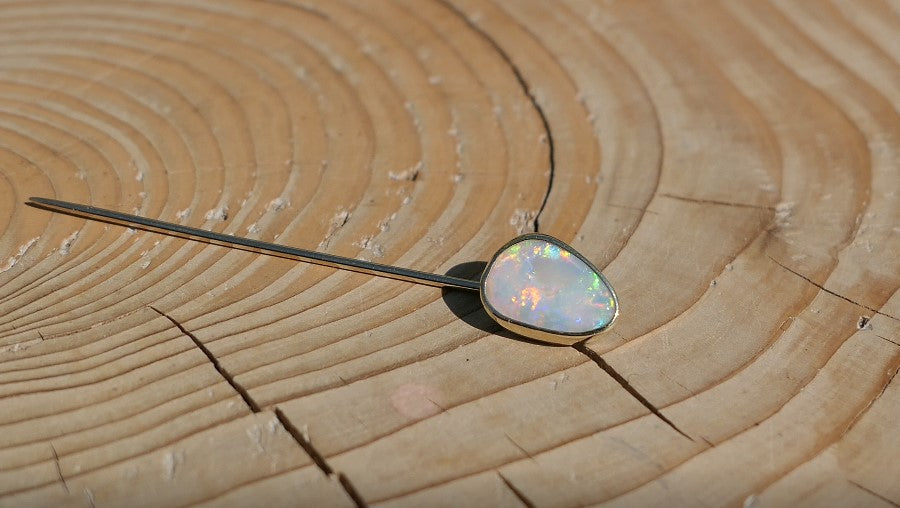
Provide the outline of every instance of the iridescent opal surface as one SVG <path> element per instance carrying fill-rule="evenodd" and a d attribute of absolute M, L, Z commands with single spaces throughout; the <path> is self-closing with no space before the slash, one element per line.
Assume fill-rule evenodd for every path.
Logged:
<path fill-rule="evenodd" d="M 528 238 L 510 245 L 497 255 L 485 275 L 483 287 L 483 299 L 499 317 L 517 322 L 530 327 L 563 334 L 578 334 L 596 331 L 608 325 L 616 315 L 616 301 L 610 288 L 600 274 L 576 255 L 560 246 L 542 239 Z"/>

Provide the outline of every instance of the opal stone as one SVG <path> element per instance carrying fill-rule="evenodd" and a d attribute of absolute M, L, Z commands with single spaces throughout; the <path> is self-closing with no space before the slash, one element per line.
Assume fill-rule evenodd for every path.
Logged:
<path fill-rule="evenodd" d="M 562 335 L 591 335 L 608 326 L 616 316 L 617 304 L 613 291 L 601 274 L 568 246 L 544 235 L 526 235 L 515 240 L 502 249 L 487 268 L 482 283 L 482 300 L 502 325 L 504 320 L 534 329 Z"/>

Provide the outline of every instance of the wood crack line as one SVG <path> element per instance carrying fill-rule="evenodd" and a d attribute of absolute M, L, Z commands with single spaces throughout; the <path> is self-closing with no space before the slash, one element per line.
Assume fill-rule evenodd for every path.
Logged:
<path fill-rule="evenodd" d="M 347 476 L 340 472 L 336 472 L 328 463 L 322 454 L 318 452 L 307 437 L 290 421 L 280 408 L 275 407 L 274 412 L 276 417 L 301 448 L 303 448 L 312 459 L 319 469 L 327 476 L 338 480 L 346 493 L 359 508 L 364 508 L 368 506 L 364 499 L 362 498 Z"/>
<path fill-rule="evenodd" d="M 67 482 L 64 477 L 60 466 L 58 453 L 51 442 L 49 445 L 53 458 L 57 474 L 60 482 L 63 488 L 68 495 L 70 492 Z"/>
<path fill-rule="evenodd" d="M 342 473 L 334 471 L 322 456 L 278 407 L 273 410 L 276 417 L 281 424 L 298 445 L 303 449 L 323 473 L 330 477 L 337 479 L 348 496 L 353 500 L 357 507 L 365 508 L 367 505 L 346 476 Z M 260 407 L 252 398 L 247 390 L 237 382 L 234 378 L 205 345 L 200 340 L 177 321 L 166 313 L 161 311 L 153 306 L 148 307 L 169 321 L 186 336 L 192 340 L 198 349 L 202 351 L 217 371 L 240 396 L 252 412 L 257 413 L 261 411 Z"/>
<path fill-rule="evenodd" d="M 849 483 L 859 489 L 871 495 L 892 506 L 900 507 L 900 504 L 899 504 L 883 495 L 860 484 L 852 480 L 848 480 Z"/>
<path fill-rule="evenodd" d="M 899 343 L 888 338 L 877 334 L 875 334 L 875 336 L 886 341 L 898 346 L 900 346 L 900 343 Z"/>
<path fill-rule="evenodd" d="M 586 356 L 616 381 L 633 397 L 638 401 L 653 414 L 681 435 L 691 441 L 695 441 L 693 438 L 681 430 L 670 420 L 654 405 L 634 387 L 620 374 L 614 369 L 596 352 L 588 348 L 583 341 L 572 346 L 575 349 Z"/>
<path fill-rule="evenodd" d="M 900 321 L 900 318 L 891 315 L 855 301 L 836 292 L 828 289 L 804 275 L 780 262 L 771 256 L 767 255 L 768 258 L 787 271 L 799 277 L 823 291 L 831 295 L 841 299 L 854 305 L 872 312 L 895 320 Z"/>
<path fill-rule="evenodd" d="M 533 232 L 539 232 L 539 219 L 547 204 L 553 186 L 555 175 L 555 145 L 549 122 L 545 113 L 521 71 L 510 56 L 492 36 L 473 22 L 465 13 L 447 0 L 439 0 L 442 4 L 459 18 L 472 30 L 487 42 L 507 65 L 510 69 L 519 85 L 528 98 L 539 117 L 543 127 L 548 145 L 549 157 L 549 174 L 547 188 L 540 206 L 534 217 L 533 224 Z"/>
<path fill-rule="evenodd" d="M 261 411 L 259 406 L 252 398 L 247 390 L 237 382 L 234 378 L 205 345 L 194 335 L 186 329 L 177 321 L 166 313 L 161 311 L 153 306 L 148 307 L 168 320 L 175 326 L 185 335 L 190 338 L 199 350 L 202 351 L 217 371 L 226 381 L 241 397 L 245 403 L 255 414 Z"/>
<path fill-rule="evenodd" d="M 535 508 L 536 505 L 529 499 L 516 487 L 501 473 L 497 470 L 497 474 L 501 480 L 505 485 L 516 497 L 526 508 Z"/>
<path fill-rule="evenodd" d="M 667 193 L 660 193 L 659 196 L 682 201 L 700 204 L 707 204 L 743 208 L 748 208 L 771 211 L 776 211 L 776 207 L 772 206 L 760 205 L 749 203 L 737 203 L 733 202 L 710 199 L 694 198 L 685 196 L 681 196 Z"/>

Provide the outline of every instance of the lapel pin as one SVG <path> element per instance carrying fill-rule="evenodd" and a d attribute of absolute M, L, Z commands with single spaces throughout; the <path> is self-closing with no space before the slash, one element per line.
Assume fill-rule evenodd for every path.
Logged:
<path fill-rule="evenodd" d="M 419 271 L 250 239 L 81 204 L 33 196 L 28 203 L 45 209 L 89 218 L 115 224 L 285 258 L 437 287 L 479 292 L 485 311 L 501 326 L 521 336 L 549 343 L 571 345 L 609 328 L 618 316 L 619 307 L 614 290 L 602 273 L 587 259 L 567 244 L 549 235 L 534 233 L 521 235 L 502 246 L 487 265 L 479 281 Z"/>

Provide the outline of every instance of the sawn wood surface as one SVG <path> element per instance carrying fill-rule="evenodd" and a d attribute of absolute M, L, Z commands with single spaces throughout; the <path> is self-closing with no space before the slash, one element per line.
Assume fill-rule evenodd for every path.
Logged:
<path fill-rule="evenodd" d="M 900 500 L 900 141 L 900 5 L 895 1 L 758 1 L 418 0 L 186 1 L 0 1 L 0 506 L 628 506 L 898 506 Z M 57 214 L 25 205 L 28 196 L 54 197 L 269 241 L 429 271 L 474 276 L 497 248 L 519 233 L 537 230 L 568 242 L 599 266 L 618 292 L 622 314 L 613 329 L 573 348 L 522 341 L 489 320 L 476 296 L 277 259 Z"/>

